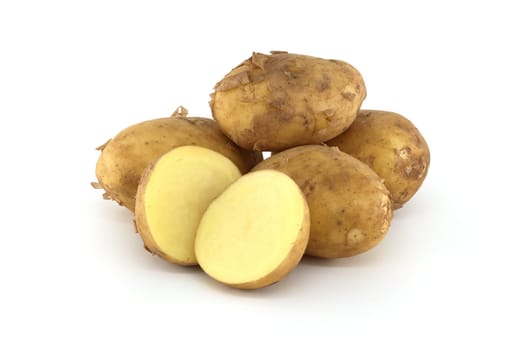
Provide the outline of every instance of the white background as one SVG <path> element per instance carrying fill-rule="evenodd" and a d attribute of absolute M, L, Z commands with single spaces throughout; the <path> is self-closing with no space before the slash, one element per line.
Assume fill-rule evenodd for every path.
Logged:
<path fill-rule="evenodd" d="M 1 160 L 0 345 L 1 349 L 29 349 L 232 348 L 280 348 L 291 347 L 378 349 L 463 349 L 474 348 L 525 349 L 526 259 L 524 140 L 526 61 L 524 11 L 520 1 L 448 1 L 432 2 L 384 1 L 237 1 L 7 1 L 0 2 L 0 132 Z M 388 237 L 372 251 L 354 258 L 326 261 L 306 259 L 285 280 L 268 288 L 250 292 L 229 289 L 209 279 L 198 268 L 175 267 L 147 254 L 133 228 L 131 212 L 101 198 L 101 192 L 91 189 L 98 152 L 94 149 L 126 126 L 148 119 L 167 116 L 181 103 L 194 115 L 211 117 L 207 101 L 215 83 L 254 51 L 282 50 L 348 61 L 362 72 L 369 92 L 363 108 L 392 110 L 403 114 L 415 123 L 429 143 L 432 156 L 430 172 L 421 190 L 406 207 L 396 212 Z"/>

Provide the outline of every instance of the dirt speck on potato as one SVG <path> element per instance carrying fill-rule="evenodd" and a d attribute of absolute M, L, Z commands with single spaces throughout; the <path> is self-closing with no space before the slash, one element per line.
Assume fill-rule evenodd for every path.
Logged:
<path fill-rule="evenodd" d="M 300 145 L 315 144 L 329 140 L 345 130 L 353 121 L 366 95 L 365 85 L 359 72 L 351 65 L 342 61 L 330 60 L 309 56 L 285 53 L 276 53 L 269 55 L 254 52 L 251 57 L 236 67 L 215 85 L 215 91 L 211 96 L 210 104 L 213 116 L 217 121 L 225 134 L 229 135 L 234 142 L 246 149 L 255 149 L 265 151 L 278 151 Z M 252 132 L 246 133 L 247 128 Z"/>
<path fill-rule="evenodd" d="M 356 119 L 346 131 L 332 140 L 327 141 L 327 145 L 336 146 L 343 151 L 357 158 L 368 165 L 382 178 L 392 197 L 394 209 L 400 208 L 413 197 L 422 184 L 428 172 L 430 157 L 429 149 L 425 140 L 416 127 L 406 118 L 396 113 L 384 111 L 368 110 L 361 110 Z"/>
<path fill-rule="evenodd" d="M 306 251 L 307 255 L 326 258 L 348 257 L 362 253 L 377 245 L 384 237 L 390 225 L 392 209 L 389 193 L 379 177 L 366 165 L 335 147 L 330 147 L 319 145 L 309 145 L 296 147 L 273 155 L 257 165 L 252 171 L 258 171 L 264 169 L 274 169 L 283 172 L 289 176 L 299 185 L 307 200 L 311 216 L 311 237 Z"/>

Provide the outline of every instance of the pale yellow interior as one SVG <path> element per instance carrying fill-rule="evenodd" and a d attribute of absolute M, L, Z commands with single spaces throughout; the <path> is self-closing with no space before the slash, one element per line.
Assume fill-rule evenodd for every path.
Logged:
<path fill-rule="evenodd" d="M 291 179 L 282 173 L 272 170 L 263 170 L 245 175 L 233 184 L 212 203 L 204 214 L 198 229 L 195 244 L 197 260 L 205 272 L 215 279 L 228 284 L 241 284 L 259 280 L 274 271 L 288 256 L 298 239 L 305 216 L 306 205 L 300 189 Z"/>
<path fill-rule="evenodd" d="M 239 170 L 229 159 L 218 153 L 204 148 L 193 146 L 183 146 L 175 149 L 160 158 L 156 164 L 150 176 L 145 192 L 145 206 L 146 220 L 152 237 L 159 249 L 167 256 L 173 260 L 188 264 L 196 264 L 194 244 L 196 230 L 201 217 L 212 200 L 218 196 L 222 191 L 241 176 Z"/>

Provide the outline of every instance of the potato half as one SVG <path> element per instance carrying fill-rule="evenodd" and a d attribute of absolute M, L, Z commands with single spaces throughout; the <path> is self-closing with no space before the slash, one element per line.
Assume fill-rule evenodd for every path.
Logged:
<path fill-rule="evenodd" d="M 194 249 L 195 234 L 200 220 L 208 205 L 227 187 L 242 175 L 234 163 L 219 153 L 205 148 L 194 146 L 183 146 L 174 149 L 165 154 L 146 169 L 138 187 L 135 214 L 136 226 L 144 242 L 146 249 L 168 261 L 183 265 L 197 265 Z"/>
<path fill-rule="evenodd" d="M 328 145 L 335 146 L 341 150 L 359 159 L 371 168 L 382 178 L 391 195 L 395 209 L 399 208 L 412 198 L 422 184 L 428 172 L 430 161 L 430 153 L 428 145 L 419 131 L 410 121 L 400 114 L 385 111 L 371 110 L 361 110 L 349 129 L 342 134 L 327 142 Z"/>
<path fill-rule="evenodd" d="M 299 145 L 319 143 L 331 139 L 345 130 L 353 121 L 366 95 L 366 88 L 361 75 L 354 67 L 343 61 L 324 59 L 310 56 L 279 52 L 269 55 L 255 53 L 224 77 L 216 86 L 210 103 L 213 116 L 225 134 L 241 147 L 251 150 L 278 151 Z"/>
<path fill-rule="evenodd" d="M 233 184 L 211 203 L 203 216 L 197 232 L 195 247 L 198 263 L 206 273 L 216 280 L 233 287 L 244 289 L 253 289 L 267 286 L 284 278 L 300 261 L 308 241 L 309 229 L 309 212 L 304 196 L 294 181 L 284 174 L 276 171 L 268 170 L 245 175 Z"/>
<path fill-rule="evenodd" d="M 195 145 L 203 147 L 219 152 L 234 162 L 242 173 L 248 172 L 258 161 L 262 160 L 262 154 L 258 152 L 251 152 L 240 148 L 232 142 L 222 133 L 214 120 L 196 117 L 186 117 L 186 113 L 174 113 L 173 117 L 150 120 L 130 126 L 119 133 L 107 143 L 99 148 L 102 152 L 96 164 L 96 175 L 99 183 L 94 186 L 102 188 L 106 191 L 105 198 L 111 199 L 133 211 L 135 207 L 135 199 L 138 183 L 143 172 L 150 163 L 165 153 L 177 147 L 187 145 Z"/>
<path fill-rule="evenodd" d="M 311 145 L 296 147 L 276 154 L 259 163 L 253 170 L 272 169 L 278 170 L 288 175 L 299 185 L 307 199 L 311 218 L 311 232 L 306 254 L 317 257 L 328 258 L 348 257 L 362 253 L 377 245 L 387 233 L 392 217 L 392 206 L 390 196 L 381 179 L 366 165 L 355 158 L 334 148 L 324 146 Z"/>

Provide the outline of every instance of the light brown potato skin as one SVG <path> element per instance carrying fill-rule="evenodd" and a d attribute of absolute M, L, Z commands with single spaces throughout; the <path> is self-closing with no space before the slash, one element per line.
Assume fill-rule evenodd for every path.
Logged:
<path fill-rule="evenodd" d="M 184 266 L 184 262 L 180 261 L 174 261 L 160 249 L 155 241 L 147 223 L 146 212 L 144 206 L 145 200 L 144 196 L 145 192 L 140 186 L 146 186 L 148 179 L 158 159 L 156 159 L 149 164 L 143 172 L 142 176 L 139 182 L 136 194 L 136 206 L 134 210 L 134 220 L 137 232 L 139 233 L 144 244 L 144 248 L 151 253 L 158 256 L 167 261 L 179 264 Z M 136 207 L 142 207 L 139 209 Z M 193 265 L 192 263 L 187 265 Z"/>
<path fill-rule="evenodd" d="M 219 152 L 234 162 L 242 173 L 246 173 L 262 159 L 262 154 L 258 152 L 253 152 L 242 149 L 236 145 L 223 134 L 214 120 L 205 118 L 181 116 L 175 115 L 171 117 L 151 120 L 130 126 L 119 133 L 107 143 L 99 148 L 102 152 L 97 162 L 96 173 L 99 185 L 106 191 L 105 198 L 109 198 L 133 211 L 135 207 L 135 198 L 139 181 L 143 172 L 150 163 L 173 148 L 186 145 L 194 145 L 204 147 Z"/>
<path fill-rule="evenodd" d="M 296 241 L 291 244 L 291 250 L 287 257 L 277 268 L 267 275 L 255 281 L 238 284 L 227 284 L 232 287 L 242 289 L 256 289 L 268 286 L 276 283 L 284 279 L 299 263 L 305 252 L 306 247 L 309 241 L 310 221 L 308 206 L 305 211 L 305 218 L 300 230 L 301 231 Z"/>
<path fill-rule="evenodd" d="M 386 187 L 391 193 L 395 209 L 400 208 L 413 197 L 422 184 L 427 174 L 430 162 L 430 152 L 427 143 L 416 127 L 407 119 L 399 114 L 391 112 L 374 110 L 361 110 L 349 129 L 342 134 L 327 142 L 328 145 L 335 146 L 341 150 L 359 159 L 375 171 L 385 182 Z"/>
<path fill-rule="evenodd" d="M 280 52 L 269 55 L 255 53 L 224 77 L 215 87 L 210 104 L 213 116 L 225 134 L 241 147 L 252 150 L 278 151 L 300 145 L 319 143 L 331 139 L 345 130 L 353 121 L 366 95 L 366 88 L 361 74 L 351 65 L 342 61 L 321 59 L 316 57 Z"/>
<path fill-rule="evenodd" d="M 264 169 L 276 169 L 290 176 L 301 188 L 307 200 L 311 218 L 310 238 L 306 251 L 308 255 L 325 258 L 350 257 L 364 252 L 376 246 L 383 238 L 387 232 L 392 218 L 392 205 L 389 193 L 378 176 L 366 165 L 355 158 L 332 147 L 313 145 L 296 147 L 276 154 L 259 163 L 252 171 Z"/>
<path fill-rule="evenodd" d="M 280 281 L 286 277 L 298 264 L 305 253 L 306 247 L 309 241 L 310 225 L 310 213 L 306 200 L 305 202 L 304 219 L 300 229 L 300 232 L 295 242 L 291 243 L 291 250 L 287 257 L 277 268 L 267 275 L 255 281 L 239 284 L 232 284 L 229 286 L 241 289 L 255 289 L 271 285 Z"/>

